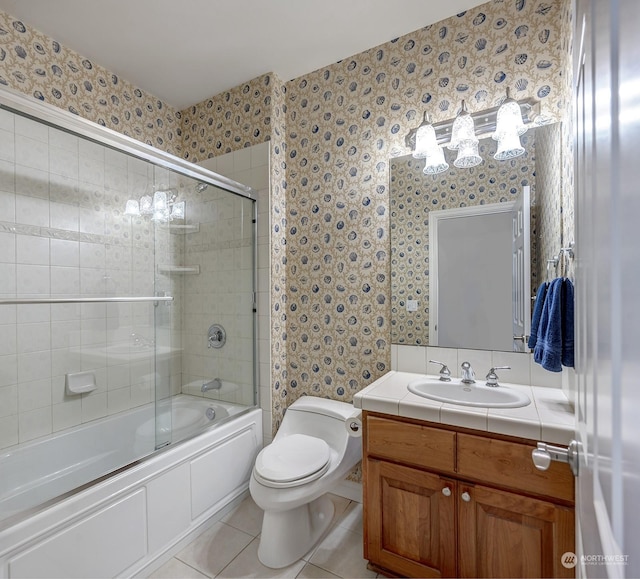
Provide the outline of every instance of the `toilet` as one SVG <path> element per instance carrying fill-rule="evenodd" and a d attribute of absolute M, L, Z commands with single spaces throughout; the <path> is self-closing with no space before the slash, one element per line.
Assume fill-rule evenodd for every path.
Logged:
<path fill-rule="evenodd" d="M 361 438 L 349 435 L 345 423 L 355 413 L 352 404 L 310 396 L 303 396 L 289 406 L 273 442 L 264 448 L 257 456 L 250 480 L 250 492 L 254 501 L 265 512 L 257 557 L 265 565 L 272 568 L 283 568 L 298 560 L 313 547 L 330 525 L 334 512 L 333 503 L 326 495 L 335 483 L 340 482 L 362 458 Z"/>

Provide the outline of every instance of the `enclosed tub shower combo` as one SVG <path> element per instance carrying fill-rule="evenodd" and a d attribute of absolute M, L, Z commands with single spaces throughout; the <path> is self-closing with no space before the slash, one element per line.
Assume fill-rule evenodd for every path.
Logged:
<path fill-rule="evenodd" d="M 0 105 L 0 577 L 95 577 L 134 576 L 150 568 L 245 494 L 255 457 L 262 444 L 261 414 L 256 405 L 255 195 L 252 189 L 51 106 L 2 89 Z"/>

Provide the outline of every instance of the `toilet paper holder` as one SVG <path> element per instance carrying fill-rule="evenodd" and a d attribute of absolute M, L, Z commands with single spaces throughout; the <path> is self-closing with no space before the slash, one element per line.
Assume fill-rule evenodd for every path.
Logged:
<path fill-rule="evenodd" d="M 356 410 L 347 417 L 345 421 L 345 428 L 349 436 L 354 437 L 362 437 L 362 431 L 361 410 Z"/>

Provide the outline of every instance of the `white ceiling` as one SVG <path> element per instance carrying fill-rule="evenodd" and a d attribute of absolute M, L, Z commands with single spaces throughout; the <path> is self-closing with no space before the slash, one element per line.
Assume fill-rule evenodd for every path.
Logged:
<path fill-rule="evenodd" d="M 0 0 L 0 8 L 180 110 L 272 70 L 287 81 L 483 3 L 475 0 L 42 0 Z"/>

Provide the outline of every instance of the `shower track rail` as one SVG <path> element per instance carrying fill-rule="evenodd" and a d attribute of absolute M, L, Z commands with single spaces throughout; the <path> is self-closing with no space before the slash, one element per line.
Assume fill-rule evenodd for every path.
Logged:
<path fill-rule="evenodd" d="M 144 296 L 142 297 L 98 297 L 76 298 L 34 298 L 0 299 L 0 305 L 15 305 L 38 304 L 54 304 L 77 303 L 110 303 L 114 302 L 123 303 L 152 302 L 170 302 L 174 300 L 174 296 Z"/>

